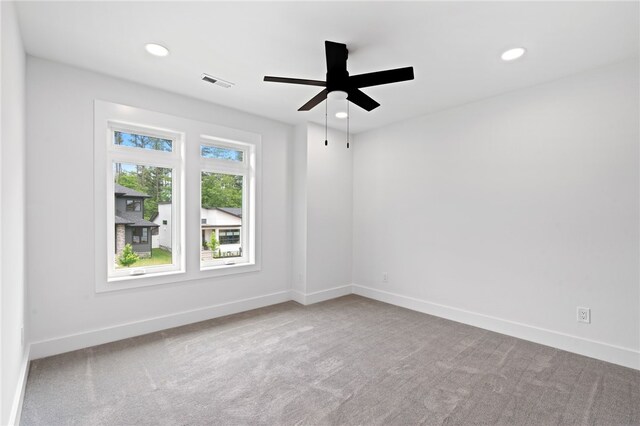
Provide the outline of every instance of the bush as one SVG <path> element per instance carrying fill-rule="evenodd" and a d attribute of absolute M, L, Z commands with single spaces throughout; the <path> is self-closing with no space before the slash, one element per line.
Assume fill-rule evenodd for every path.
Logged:
<path fill-rule="evenodd" d="M 211 235 L 210 240 L 208 244 L 209 248 L 214 253 L 219 246 L 219 243 L 217 239 L 216 240 L 215 232 L 212 232 Z"/>
<path fill-rule="evenodd" d="M 133 251 L 131 244 L 126 244 L 124 248 L 122 253 L 118 259 L 118 261 L 123 267 L 128 267 L 134 263 L 139 260 L 139 256 Z"/>

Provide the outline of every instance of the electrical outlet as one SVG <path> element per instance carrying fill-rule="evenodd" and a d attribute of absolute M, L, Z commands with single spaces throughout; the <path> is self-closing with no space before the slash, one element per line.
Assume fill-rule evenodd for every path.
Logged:
<path fill-rule="evenodd" d="M 388 283 L 388 273 L 384 272 L 383 271 L 382 278 L 382 282 L 384 283 Z"/>
<path fill-rule="evenodd" d="M 578 307 L 577 310 L 577 320 L 578 322 L 589 323 L 591 322 L 590 315 L 590 308 Z"/>

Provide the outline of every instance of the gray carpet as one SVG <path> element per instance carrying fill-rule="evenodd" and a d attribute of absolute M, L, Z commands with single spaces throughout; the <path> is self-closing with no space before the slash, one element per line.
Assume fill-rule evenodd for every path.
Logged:
<path fill-rule="evenodd" d="M 385 424 L 526 424 L 530 425 L 581 424 L 619 425 L 640 423 L 640 372 L 506 336 L 356 296 L 350 296 L 306 307 L 291 302 L 34 361 L 30 365 L 21 425 L 210 425 L 249 424 L 253 425 L 328 424 L 362 425 Z"/>

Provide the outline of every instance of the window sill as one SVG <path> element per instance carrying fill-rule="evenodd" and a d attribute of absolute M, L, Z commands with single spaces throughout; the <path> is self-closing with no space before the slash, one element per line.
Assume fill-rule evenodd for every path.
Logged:
<path fill-rule="evenodd" d="M 261 270 L 260 264 L 256 263 L 244 263 L 232 265 L 202 266 L 200 270 L 194 273 L 187 273 L 183 270 L 165 272 L 146 275 L 141 275 L 117 277 L 113 277 L 96 285 L 96 293 L 106 293 L 115 291 L 130 290 L 161 285 L 179 285 L 188 282 L 224 276 L 229 276 L 246 273 L 257 272 Z"/>
<path fill-rule="evenodd" d="M 259 271 L 261 269 L 259 264 L 254 263 L 250 263 L 246 262 L 242 263 L 230 265 L 213 265 L 209 266 L 205 265 L 201 265 L 200 271 L 200 275 L 205 278 L 210 277 L 222 276 L 236 274 Z"/>
<path fill-rule="evenodd" d="M 186 281 L 179 276 L 186 276 L 185 270 L 175 270 L 173 271 L 160 272 L 150 274 L 132 275 L 113 277 L 108 278 L 105 282 L 99 283 L 96 286 L 96 292 L 99 293 L 122 290 L 133 289 L 143 287 L 175 283 Z"/>

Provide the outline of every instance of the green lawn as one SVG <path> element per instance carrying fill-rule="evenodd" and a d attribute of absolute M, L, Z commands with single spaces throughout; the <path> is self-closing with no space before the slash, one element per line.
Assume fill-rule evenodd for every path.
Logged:
<path fill-rule="evenodd" d="M 152 248 L 152 255 L 150 258 L 140 259 L 130 266 L 130 268 L 136 268 L 138 267 L 153 266 L 171 264 L 172 262 L 172 252 L 159 248 Z M 124 268 L 120 265 L 117 265 L 117 268 Z"/>

